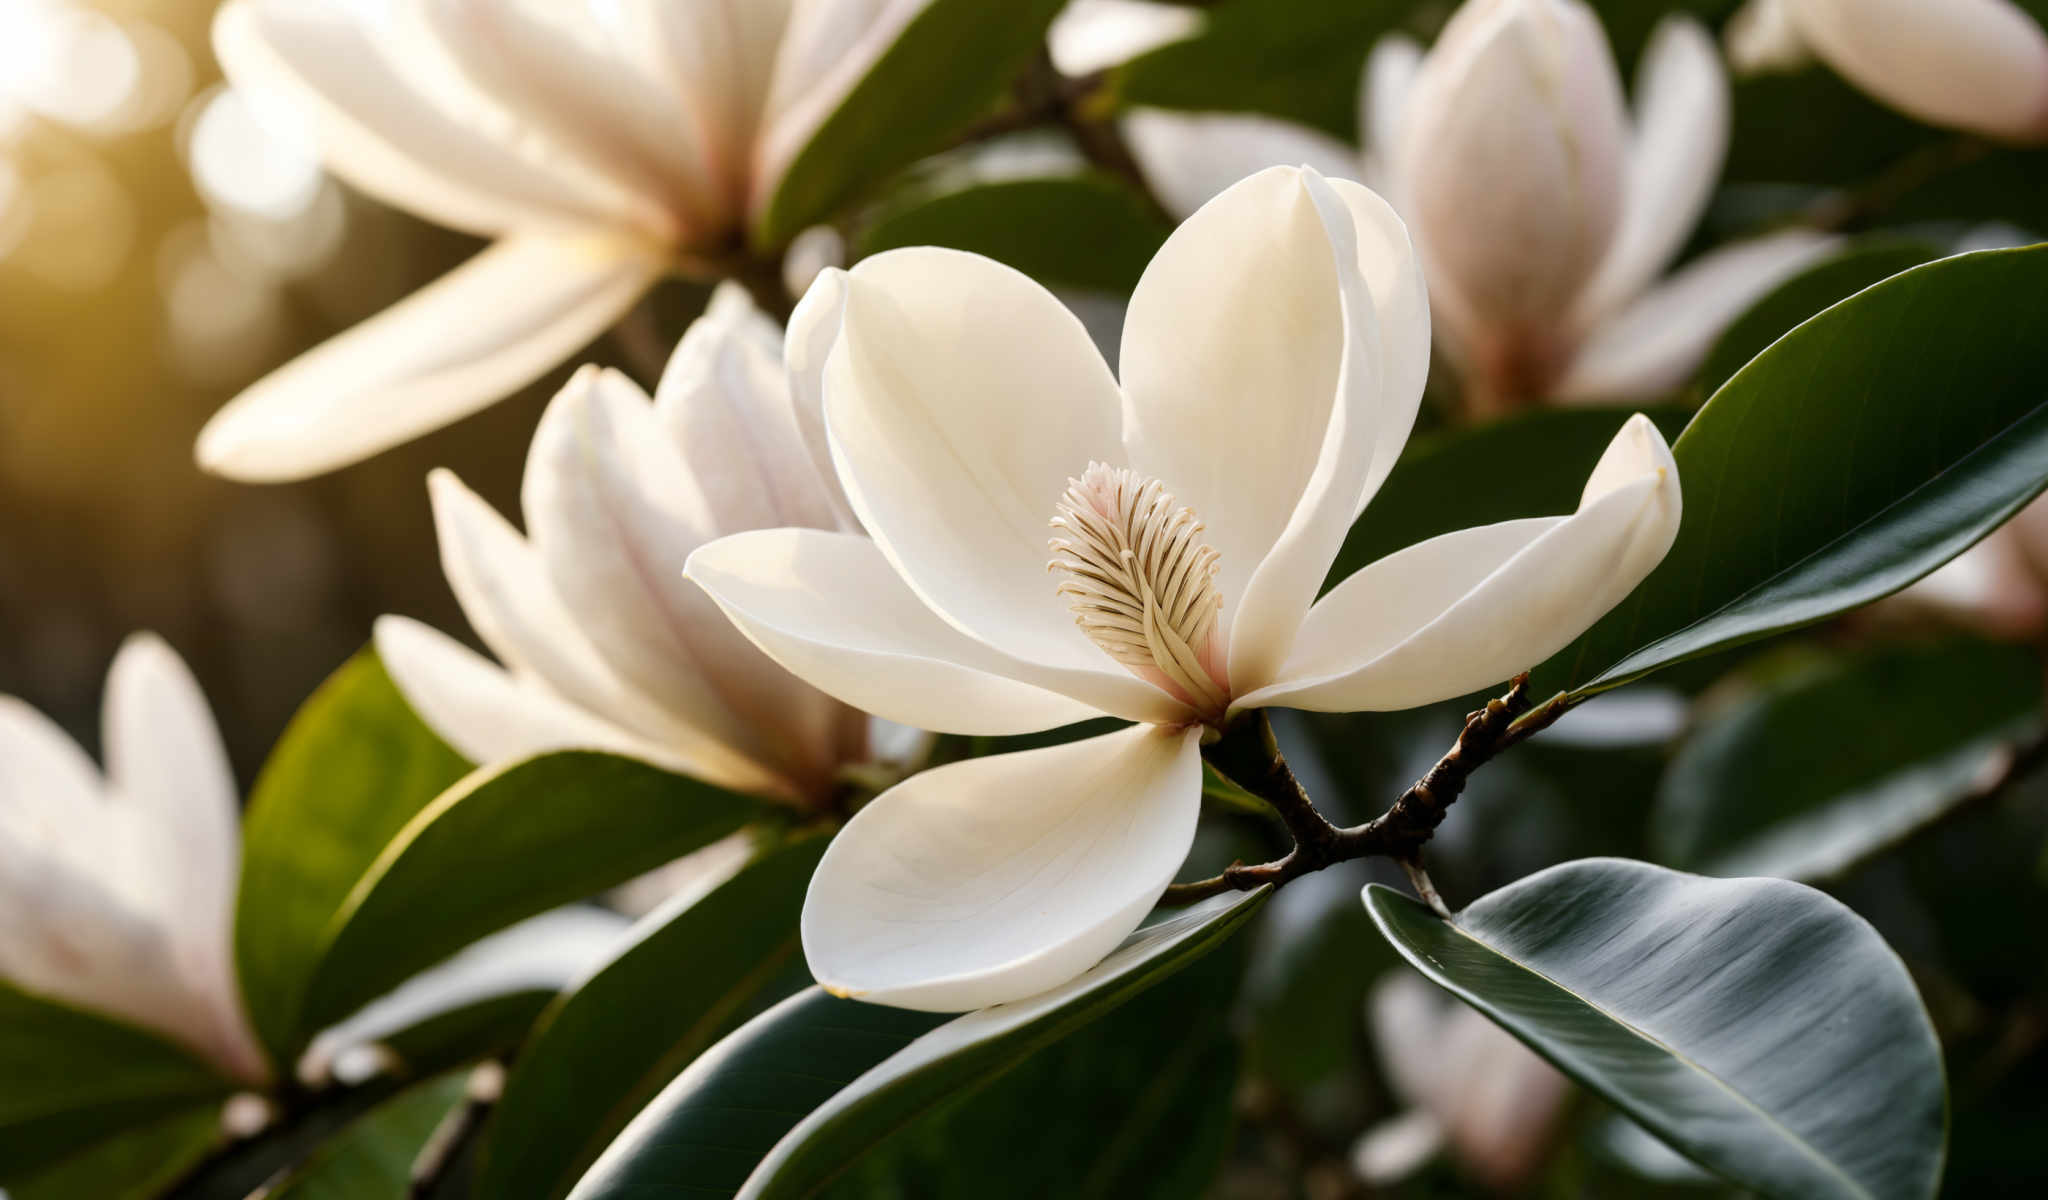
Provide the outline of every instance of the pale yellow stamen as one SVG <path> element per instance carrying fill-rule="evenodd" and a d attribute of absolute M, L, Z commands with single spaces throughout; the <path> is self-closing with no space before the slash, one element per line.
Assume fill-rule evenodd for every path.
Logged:
<path fill-rule="evenodd" d="M 1204 527 L 1189 508 L 1179 507 L 1160 481 L 1092 462 L 1057 502 L 1049 568 L 1067 575 L 1055 590 L 1067 599 L 1080 628 L 1110 656 L 1146 677 L 1165 683 L 1206 717 L 1221 716 L 1229 700 L 1221 666 L 1220 593 L 1215 582 L 1219 554 L 1199 538 Z"/>

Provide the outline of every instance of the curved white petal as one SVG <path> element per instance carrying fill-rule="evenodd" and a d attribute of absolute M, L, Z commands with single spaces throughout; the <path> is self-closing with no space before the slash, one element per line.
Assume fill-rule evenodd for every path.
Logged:
<path fill-rule="evenodd" d="M 1047 29 L 1047 46 L 1055 69 L 1065 76 L 1080 77 L 1113 67 L 1168 44 L 1195 36 L 1206 23 L 1201 10 L 1180 5 L 1137 0 L 1073 0 L 1063 8 Z"/>
<path fill-rule="evenodd" d="M 828 358 L 824 380 L 828 437 L 842 484 L 863 525 L 914 592 L 947 621 L 1009 655 L 1075 676 L 1077 687 L 1093 682 L 1091 701 L 1110 713 L 1166 704 L 1161 720 L 1180 710 L 1160 690 L 1128 673 L 1080 632 L 1047 569 L 1051 519 L 1068 482 L 1095 460 L 1122 463 L 1116 382 L 1077 319 L 1029 277 L 991 260 L 952 250 L 917 248 L 876 254 L 847 273 L 841 333 Z"/>
<path fill-rule="evenodd" d="M 1335 588 L 1312 609 L 1279 683 L 1239 700 L 1237 708 L 1276 706 L 1322 711 L 1384 711 L 1413 707 L 1463 695 L 1535 665 L 1566 645 L 1618 603 L 1661 561 L 1676 535 L 1682 509 L 1678 473 L 1662 435 L 1640 414 L 1626 423 L 1590 475 L 1578 511 L 1569 518 L 1535 518 L 1477 527 L 1430 539 L 1373 563 Z"/>
<path fill-rule="evenodd" d="M 1698 366 L 1726 326 L 1766 292 L 1839 246 L 1839 237 L 1805 230 L 1790 230 L 1716 248 L 1691 263 L 1592 330 L 1552 392 L 1553 399 L 1571 403 L 1622 403 L 1665 394 L 1681 386 Z"/>
<path fill-rule="evenodd" d="M 683 726 L 701 733 L 701 742 L 684 748 L 693 758 L 719 756 L 772 768 L 806 788 L 824 783 L 839 760 L 842 709 L 789 676 L 744 639 L 700 590 L 681 576 L 685 560 L 713 531 L 702 497 L 644 392 L 619 373 L 587 367 L 579 371 L 544 413 L 529 454 L 522 495 L 528 533 L 558 594 L 604 662 Z"/>
<path fill-rule="evenodd" d="M 384 41 L 390 35 L 370 28 L 348 5 L 296 3 L 286 0 L 233 0 L 218 11 L 213 28 L 213 47 L 229 79 L 259 106 L 279 105 L 308 126 L 329 169 L 365 192 L 440 224 L 485 236 L 518 228 L 591 226 L 641 228 L 656 234 L 645 200 L 549 161 L 522 156 L 518 146 L 463 114 L 446 111 L 442 100 L 408 78 Z"/>
<path fill-rule="evenodd" d="M 801 428 L 783 365 L 783 333 L 755 307 L 742 286 L 729 280 L 718 287 L 705 313 L 689 326 L 666 367 L 655 395 L 656 410 L 674 438 L 686 467 L 705 499 L 713 530 L 720 533 L 787 526 L 833 528 L 839 516 Z"/>
<path fill-rule="evenodd" d="M 1315 129 L 1268 116 L 1243 113 L 1200 113 L 1151 108 L 1129 109 L 1121 123 L 1131 149 L 1152 188 L 1169 211 L 1184 218 L 1241 179 L 1269 167 L 1308 165 L 1333 178 L 1358 179 L 1363 171 L 1360 155 L 1354 148 Z"/>
<path fill-rule="evenodd" d="M 27 813 L 48 814 L 48 824 L 37 821 L 38 837 L 52 843 L 66 835 L 62 819 L 68 807 L 98 802 L 104 785 L 101 774 L 83 750 L 49 718 L 31 706 L 11 696 L 0 696 L 0 798 L 0 819 L 10 831 L 27 826 Z"/>
<path fill-rule="evenodd" d="M 783 358 L 793 416 L 820 480 L 836 513 L 838 527 L 849 530 L 858 529 L 858 522 L 841 486 L 832 458 L 825 425 L 824 371 L 841 329 L 847 284 L 845 271 L 835 266 L 822 269 L 798 301 L 789 320 L 783 343 Z"/>
<path fill-rule="evenodd" d="M 1218 581 L 1230 630 L 1229 670 L 1235 687 L 1255 688 L 1277 667 L 1347 527 L 1395 460 L 1413 422 L 1427 368 L 1429 315 L 1419 267 L 1400 220 L 1364 187 L 1293 168 L 1272 168 L 1233 186 L 1182 225 L 1156 255 L 1134 292 L 1122 340 L 1127 446 L 1134 467 L 1155 477 L 1206 521 L 1205 536 L 1220 554 Z"/>
<path fill-rule="evenodd" d="M 626 243 L 519 236 L 502 240 L 421 291 L 287 364 L 245 390 L 211 418 L 197 441 L 198 462 L 209 471 L 248 482 L 289 481 L 345 466 L 470 414 L 531 382 L 590 342 L 621 316 L 658 277 L 663 267 L 644 251 Z"/>
<path fill-rule="evenodd" d="M 1736 72 L 1743 75 L 1779 71 L 1793 71 L 1809 65 L 1814 59 L 1792 13 L 1792 0 L 1747 0 L 1728 20 L 1723 29 L 1723 40 L 1728 60 Z"/>
<path fill-rule="evenodd" d="M 859 709 L 911 727 L 955 734 L 1006 735 L 1047 729 L 1100 715 L 1094 707 L 1022 681 L 1028 669 L 944 622 L 910 591 L 872 542 L 858 535 L 803 529 L 769 529 L 733 535 L 703 546 L 690 556 L 686 571 L 756 645 L 801 679 Z"/>
<path fill-rule="evenodd" d="M 1399 142 L 1401 125 L 1408 100 L 1421 68 L 1424 56 L 1421 44 L 1404 34 L 1385 35 L 1376 41 L 1368 54 L 1359 92 L 1358 132 L 1369 157 L 1381 160 L 1384 167 L 1391 167 L 1390 156 Z M 1382 181 L 1388 189 L 1395 186 L 1393 180 Z"/>
<path fill-rule="evenodd" d="M 1713 38 L 1698 22 L 1686 16 L 1668 16 L 1654 29 L 1638 69 L 1635 119 L 1629 142 L 1621 217 L 1605 259 L 1577 302 L 1578 319 L 1591 322 L 1637 295 L 1655 279 L 1683 245 L 1710 199 L 1727 150 L 1731 118 L 1729 87 Z"/>
<path fill-rule="evenodd" d="M 1878 99 L 1920 120 L 2028 143 L 2048 139 L 2048 35 L 2032 16 L 2008 0 L 1943 0 L 1935 5 L 1919 0 L 1789 0 L 1791 15 L 1805 39 L 1829 65 Z"/>
<path fill-rule="evenodd" d="M 801 935 L 811 971 L 829 991 L 872 1002 L 930 1011 L 963 1011 L 1015 1000 L 1058 986 L 1095 963 L 1138 925 L 1178 869 L 1192 842 L 1201 791 L 1198 731 L 1138 727 L 1065 745 L 964 761 L 923 772 L 874 799 L 835 837 L 814 874 L 802 914 Z"/>

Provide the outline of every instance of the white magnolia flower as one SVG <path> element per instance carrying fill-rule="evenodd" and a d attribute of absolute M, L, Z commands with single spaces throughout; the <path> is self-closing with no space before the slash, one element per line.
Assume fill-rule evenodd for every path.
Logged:
<path fill-rule="evenodd" d="M 782 335 L 735 284 L 726 284 L 679 344 L 652 399 L 619 372 L 584 367 L 554 399 L 537 428 L 523 479 L 524 536 L 445 470 L 429 478 L 444 570 L 468 619 L 502 667 L 414 620 L 386 616 L 376 626 L 377 649 L 396 682 L 423 719 L 461 753 L 482 764 L 568 747 L 600 748 L 627 754 L 734 789 L 810 802 L 825 798 L 840 765 L 870 758 L 868 717 L 790 676 L 740 635 L 681 570 L 689 552 L 722 534 L 784 525 L 836 531 L 854 527 L 824 463 L 822 418 L 814 389 L 784 381 Z M 806 363 L 805 346 L 790 346 L 793 364 Z"/>
<path fill-rule="evenodd" d="M 686 570 L 765 651 L 816 686 L 881 716 L 946 733 L 1017 734 L 1109 714 L 1137 727 L 1047 749 L 974 759 L 918 774 L 861 809 L 828 849 L 809 891 L 801 931 L 812 971 L 830 988 L 869 1000 L 931 1010 L 969 1009 L 1037 993 L 1086 969 L 1139 923 L 1183 861 L 1197 822 L 1203 729 L 1263 705 L 1339 711 L 1397 709 L 1466 694 L 1546 658 L 1627 594 L 1667 551 L 1680 515 L 1677 471 L 1653 425 L 1633 419 L 1594 470 L 1575 515 L 1513 521 L 1434 538 L 1377 562 L 1316 599 L 1346 532 L 1393 465 L 1413 423 L 1429 360 L 1429 313 L 1421 272 L 1399 219 L 1365 187 L 1275 167 L 1235 185 L 1187 220 L 1156 255 L 1131 297 L 1118 383 L 1079 322 L 1031 279 L 980 256 L 928 247 L 887 252 L 821 278 L 792 318 L 790 341 L 821 360 L 827 437 L 840 482 L 869 537 L 812 529 L 769 529 L 722 539 L 694 552 Z"/>
<path fill-rule="evenodd" d="M 1248 171 L 1278 163 L 1308 163 L 1330 175 L 1363 179 L 1383 191 L 1407 220 L 1428 271 L 1440 338 L 1465 377 L 1474 408 L 1486 411 L 1536 400 L 1615 401 L 1658 395 L 1682 385 L 1725 325 L 1755 299 L 1835 243 L 1816 232 L 1789 231 L 1721 248 L 1660 279 L 1695 226 L 1717 180 L 1728 140 L 1729 92 L 1712 38 L 1691 18 L 1669 17 L 1655 30 L 1641 61 L 1633 120 L 1599 20 L 1581 0 L 1467 0 L 1426 54 L 1404 35 L 1382 39 L 1369 57 L 1360 96 L 1364 156 L 1321 133 L 1267 117 L 1138 110 L 1126 122 L 1135 153 L 1167 205 L 1187 211 Z"/>
<path fill-rule="evenodd" d="M 488 250 L 424 290 L 257 382 L 214 417 L 201 436 L 197 454 L 208 469 L 244 480 L 290 480 L 343 466 L 468 414 L 536 379 L 603 332 L 680 259 L 725 248 L 759 217 L 797 153 L 930 0 L 230 0 L 214 23 L 215 50 L 237 89 L 307 125 L 331 171 L 373 196 L 441 225 L 497 240 Z"/>
<path fill-rule="evenodd" d="M 0 977 L 18 988 L 167 1034 L 241 1082 L 260 1086 L 272 1073 L 241 1004 L 232 948 L 234 898 L 241 863 L 237 795 L 222 742 L 198 686 L 176 653 L 154 636 L 138 635 L 127 640 L 110 669 L 103 709 L 104 774 L 56 724 L 16 698 L 0 696 Z"/>
<path fill-rule="evenodd" d="M 1784 69 L 1815 55 L 1872 97 L 1919 120 L 2020 143 L 2048 142 L 2048 35 L 2028 12 L 2005 0 L 1752 0 L 1730 20 L 1726 36 L 1731 61 L 1743 71 Z"/>

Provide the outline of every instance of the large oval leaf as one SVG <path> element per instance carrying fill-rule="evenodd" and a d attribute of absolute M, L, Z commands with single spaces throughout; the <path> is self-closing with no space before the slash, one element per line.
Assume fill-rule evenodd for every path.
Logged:
<path fill-rule="evenodd" d="M 116 1134 L 227 1095 L 236 1086 L 180 1048 L 152 1033 L 19 991 L 0 982 L 0 1186 L 20 1183 L 39 1169 Z"/>
<path fill-rule="evenodd" d="M 1041 997 L 953 1018 L 846 1001 L 809 989 L 758 1018 L 699 1058 L 638 1116 L 571 1193 L 572 1200 L 617 1200 L 655 1194 L 685 1179 L 706 1195 L 809 1196 L 885 1137 L 934 1106 L 996 1077 L 1033 1052 L 1086 1024 L 1216 947 L 1249 918 L 1265 898 L 1263 892 L 1215 898 L 1137 933 L 1093 970 Z"/>
<path fill-rule="evenodd" d="M 731 833 L 763 813 L 761 802 L 627 758 L 598 752 L 565 751 L 474 772 L 422 810 L 397 834 L 355 887 L 325 933 L 301 1018 L 302 1032 L 329 1024 L 477 939 L 524 918 L 607 888 Z"/>
<path fill-rule="evenodd" d="M 644 920 L 618 954 L 550 1008 L 518 1060 L 484 1135 L 478 1178 L 479 1194 L 503 1200 L 547 1200 L 564 1195 L 637 1111 L 735 1020 L 745 1004 L 797 959 L 799 915 L 808 880 L 829 839 L 818 833 L 770 850 L 735 873 L 677 897 Z"/>
<path fill-rule="evenodd" d="M 7 1195 L 18 1200 L 153 1200 L 216 1148 L 222 1139 L 219 1105 L 208 1104 L 179 1111 L 124 1132 L 27 1177 L 7 1178 Z"/>
<path fill-rule="evenodd" d="M 1885 648 L 1813 667 L 1767 684 L 1758 696 L 1708 721 L 1679 753 L 1662 779 L 1650 827 L 1658 858 L 1672 865 L 1724 875 L 1771 875 L 1810 880 L 1834 876 L 1934 819 L 1965 796 L 2010 754 L 2012 741 L 2039 726 L 2042 688 L 2038 658 L 2025 648 L 1970 642 Z"/>
<path fill-rule="evenodd" d="M 383 1200 L 408 1194 L 414 1163 L 436 1128 L 464 1098 L 466 1073 L 456 1072 L 419 1084 L 360 1117 L 314 1153 L 279 1186 L 265 1193 L 267 1200 Z"/>
<path fill-rule="evenodd" d="M 1940 1048 L 1905 966 L 1867 923 L 1829 896 L 1799 884 L 1775 879 L 1716 880 L 1619 859 L 1588 859 L 1556 866 L 1485 896 L 1447 923 L 1401 893 L 1374 884 L 1364 899 L 1380 929 L 1410 963 L 1686 1155 L 1736 1183 L 1787 1200 L 1925 1200 L 1939 1185 L 1946 1133 L 1946 1097 Z"/>
<path fill-rule="evenodd" d="M 1956 256 L 1907 271 L 1834 306 L 1786 335 L 1734 376 L 1705 406 L 1673 447 L 1685 494 L 1685 516 L 1672 552 L 1635 593 L 1542 669 L 1540 684 L 1587 693 L 1611 688 L 1664 666 L 1826 618 L 1892 593 L 1957 555 L 2041 491 L 2048 470 L 2048 245 Z"/>
<path fill-rule="evenodd" d="M 891 45 L 812 134 L 785 170 L 757 223 L 756 241 L 769 246 L 780 245 L 805 227 L 829 219 L 877 179 L 941 147 L 948 137 L 987 113 L 1039 48 L 1047 25 L 1065 0 L 1014 0 L 995 15 L 982 0 L 928 0 Z"/>
<path fill-rule="evenodd" d="M 291 1063 L 305 1042 L 299 1010 L 328 926 L 377 855 L 419 810 L 462 776 L 469 767 L 415 716 L 372 652 L 364 650 L 341 667 L 299 709 L 255 782 L 244 823 L 244 849 L 235 928 L 237 966 L 251 1020 L 277 1062 Z"/>
<path fill-rule="evenodd" d="M 1169 231 L 1127 184 L 1098 171 L 1077 171 L 1066 174 L 970 182 L 960 186 L 937 186 L 899 202 L 866 228 L 857 246 L 862 256 L 901 246 L 934 245 L 973 251 L 999 260 L 1052 287 L 1061 285 L 1128 294 Z"/>

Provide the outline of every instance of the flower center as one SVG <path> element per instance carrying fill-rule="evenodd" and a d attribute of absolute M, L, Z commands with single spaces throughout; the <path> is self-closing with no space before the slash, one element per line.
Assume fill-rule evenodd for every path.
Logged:
<path fill-rule="evenodd" d="M 1111 657 L 1185 701 L 1208 718 L 1221 717 L 1229 700 L 1220 621 L 1222 598 L 1215 581 L 1220 556 L 1199 537 L 1204 527 L 1190 509 L 1178 506 L 1160 481 L 1101 463 L 1091 463 L 1060 498 L 1052 524 L 1050 569 L 1064 574 L 1055 591 L 1066 598 L 1080 628 Z"/>

